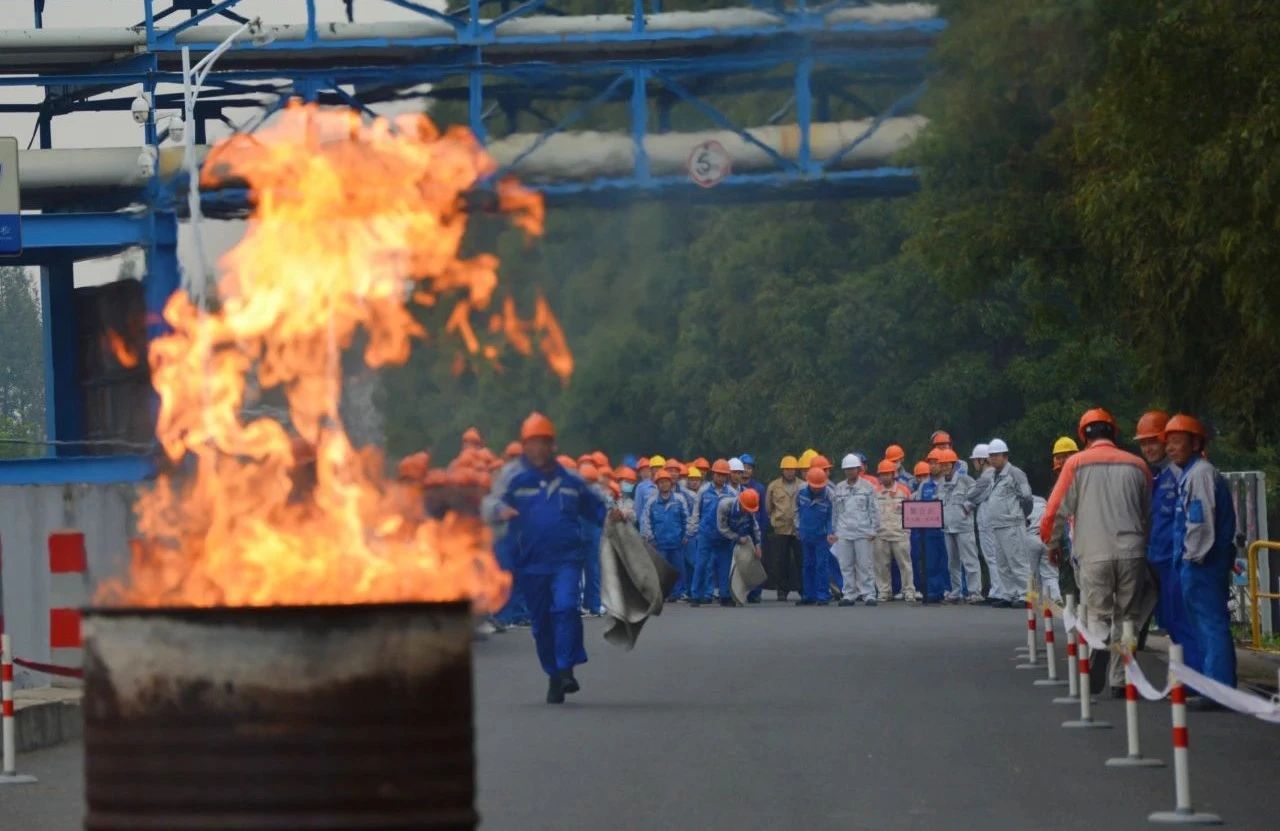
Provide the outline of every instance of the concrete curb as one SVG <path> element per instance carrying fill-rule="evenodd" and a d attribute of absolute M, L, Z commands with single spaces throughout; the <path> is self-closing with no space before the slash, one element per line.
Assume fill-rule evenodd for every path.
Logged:
<path fill-rule="evenodd" d="M 19 691 L 15 696 L 15 723 L 16 749 L 20 753 L 53 746 L 69 741 L 81 738 L 83 734 L 82 693 L 81 689 L 57 688 L 50 687 Z"/>

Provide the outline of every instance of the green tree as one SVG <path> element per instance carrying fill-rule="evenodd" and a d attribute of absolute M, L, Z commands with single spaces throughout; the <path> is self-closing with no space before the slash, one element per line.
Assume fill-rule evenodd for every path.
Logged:
<path fill-rule="evenodd" d="M 0 389 L 0 457 L 16 457 L 36 454 L 39 448 L 22 442 L 37 442 L 43 437 L 44 395 L 43 362 L 37 358 L 43 353 L 43 334 L 40 309 L 35 285 L 22 268 L 0 266 Z"/>

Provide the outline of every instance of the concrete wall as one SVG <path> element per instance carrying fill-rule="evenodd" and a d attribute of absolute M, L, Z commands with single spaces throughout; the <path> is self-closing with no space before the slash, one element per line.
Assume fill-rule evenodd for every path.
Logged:
<path fill-rule="evenodd" d="M 58 529 L 75 529 L 84 533 L 88 560 L 89 592 L 101 579 L 122 574 L 128 563 L 127 541 L 134 528 L 132 510 L 135 492 L 133 484 L 97 485 L 0 486 L 0 576 L 3 580 L 3 609 L 6 629 L 11 635 L 16 657 L 49 663 L 49 584 L 47 535 Z M 50 684 L 49 676 L 15 667 L 15 684 L 19 689 Z"/>

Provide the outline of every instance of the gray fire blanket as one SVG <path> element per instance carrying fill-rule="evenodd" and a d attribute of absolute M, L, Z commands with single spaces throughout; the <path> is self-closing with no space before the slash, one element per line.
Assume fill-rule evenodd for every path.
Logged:
<path fill-rule="evenodd" d="M 766 578 L 766 573 L 762 563 L 755 555 L 755 546 L 750 543 L 739 542 L 734 546 L 731 579 L 731 591 L 734 598 L 739 604 L 745 604 L 748 593 L 765 582 Z"/>
<path fill-rule="evenodd" d="M 604 634 L 605 640 L 626 650 L 634 648 L 641 629 L 649 616 L 661 614 L 665 598 L 675 585 L 677 573 L 629 522 L 606 522 L 601 547 L 601 598 L 607 614 L 614 621 Z"/>

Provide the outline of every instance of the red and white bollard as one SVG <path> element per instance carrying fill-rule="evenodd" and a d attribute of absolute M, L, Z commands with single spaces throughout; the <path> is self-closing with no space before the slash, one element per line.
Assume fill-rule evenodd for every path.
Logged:
<path fill-rule="evenodd" d="M 1060 686 L 1067 682 L 1058 679 L 1055 651 L 1055 634 L 1051 602 L 1045 602 L 1043 606 L 1044 639 L 1047 673 L 1047 678 L 1034 681 L 1033 686 Z"/>
<path fill-rule="evenodd" d="M 1052 699 L 1052 703 L 1073 705 L 1077 703 L 1079 692 L 1077 658 L 1078 660 L 1078 635 L 1074 628 L 1066 631 L 1067 644 L 1066 649 L 1066 658 L 1068 695 Z M 1066 612 L 1068 616 L 1074 617 L 1075 609 L 1075 595 L 1067 594 L 1064 598 Z"/>
<path fill-rule="evenodd" d="M 2 736 L 3 747 L 2 754 L 3 769 L 0 773 L 0 785 L 32 783 L 36 781 L 35 777 L 18 774 L 16 770 L 16 757 L 15 714 L 13 698 L 13 668 L 9 634 L 0 634 L 0 697 L 2 701 Z"/>
<path fill-rule="evenodd" d="M 1092 697 L 1090 686 L 1090 669 L 1089 665 L 1090 647 L 1082 636 L 1078 645 L 1079 653 L 1078 665 L 1079 675 L 1078 680 L 1079 688 L 1080 718 L 1076 720 L 1068 720 L 1061 725 L 1065 728 L 1082 729 L 1089 729 L 1112 728 L 1111 723 L 1093 719 L 1091 712 Z M 1086 607 L 1081 603 L 1080 610 L 1080 625 L 1084 627 L 1086 618 Z"/>
<path fill-rule="evenodd" d="M 1198 824 L 1222 824 L 1222 819 L 1215 814 L 1196 812 L 1192 807 L 1190 792 L 1188 757 L 1188 735 L 1186 713 L 1186 690 L 1172 669 L 1172 663 L 1183 663 L 1183 651 L 1182 646 L 1171 642 L 1169 651 L 1171 684 L 1170 698 L 1172 705 L 1172 725 L 1176 802 L 1174 811 L 1152 812 L 1148 821 L 1157 823 Z"/>
<path fill-rule="evenodd" d="M 1136 659 L 1134 652 L 1136 644 L 1135 628 L 1132 621 L 1125 619 L 1122 625 L 1123 658 L 1125 667 L 1125 703 L 1127 734 L 1127 756 L 1109 758 L 1106 762 L 1107 767 L 1161 767 L 1165 764 L 1159 759 L 1142 756 L 1140 749 L 1138 715 L 1138 693 L 1132 679 L 1131 665 Z"/>
<path fill-rule="evenodd" d="M 48 558 L 50 578 L 50 600 L 49 623 L 51 664 L 72 669 L 79 669 L 83 662 L 81 640 L 81 608 L 87 601 L 87 555 L 83 533 L 72 530 L 52 532 L 48 538 Z M 54 675 L 53 685 L 79 685 L 77 681 Z"/>
<path fill-rule="evenodd" d="M 1037 662 L 1037 648 L 1036 644 L 1037 636 L 1036 611 L 1035 603 L 1027 602 L 1027 642 L 1026 663 L 1019 664 L 1014 668 L 1022 670 L 1032 670 L 1040 668 Z"/>

